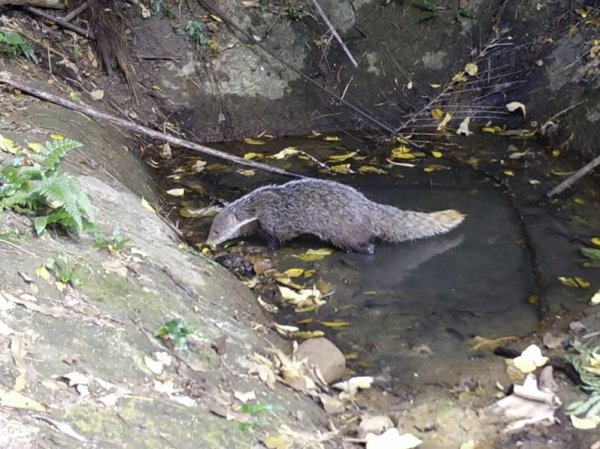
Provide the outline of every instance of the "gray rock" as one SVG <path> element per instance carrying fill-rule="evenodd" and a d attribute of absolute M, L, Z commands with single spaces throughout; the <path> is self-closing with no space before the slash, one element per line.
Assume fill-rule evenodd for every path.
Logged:
<path fill-rule="evenodd" d="M 297 359 L 308 359 L 309 364 L 316 365 L 320 370 L 325 381 L 329 383 L 342 377 L 345 370 L 345 358 L 342 352 L 331 342 L 325 338 L 321 337 L 307 340 L 300 344 L 296 353 Z"/>

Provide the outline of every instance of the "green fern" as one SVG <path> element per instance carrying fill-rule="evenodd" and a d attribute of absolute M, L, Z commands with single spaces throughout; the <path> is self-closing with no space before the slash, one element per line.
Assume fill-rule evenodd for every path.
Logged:
<path fill-rule="evenodd" d="M 81 146 L 79 142 L 67 139 L 57 141 L 47 142 L 41 152 L 30 156 L 28 163 L 33 165 L 25 165 L 21 156 L 15 158 L 10 165 L 4 165 L 0 171 L 0 210 L 6 208 L 35 216 L 34 223 L 36 231 L 41 234 L 49 224 L 58 225 L 73 233 L 78 234 L 85 226 L 93 221 L 93 209 L 89 199 L 73 179 L 65 175 L 56 174 L 60 162 L 66 153 Z"/>

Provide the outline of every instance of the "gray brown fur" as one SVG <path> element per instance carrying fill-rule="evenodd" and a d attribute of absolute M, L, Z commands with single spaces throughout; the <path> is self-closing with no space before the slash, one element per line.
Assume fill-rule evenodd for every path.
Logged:
<path fill-rule="evenodd" d="M 259 231 L 265 235 L 271 249 L 302 234 L 312 234 L 343 250 L 372 253 L 374 249 L 373 240 L 378 239 L 394 243 L 428 237 L 450 231 L 464 220 L 464 215 L 454 210 L 449 210 L 429 213 L 401 210 L 394 207 L 373 202 L 354 188 L 333 181 L 302 179 L 277 186 L 273 185 L 261 187 L 231 203 L 218 213 L 213 222 L 207 241 L 213 247 L 228 240 Z"/>

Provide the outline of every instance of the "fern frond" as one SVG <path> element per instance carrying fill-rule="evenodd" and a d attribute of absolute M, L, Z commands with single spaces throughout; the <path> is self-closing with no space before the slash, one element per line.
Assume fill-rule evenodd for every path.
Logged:
<path fill-rule="evenodd" d="M 18 190 L 11 195 L 1 199 L 0 202 L 0 207 L 8 209 L 16 208 L 20 206 L 28 210 L 33 210 L 35 207 L 35 200 L 30 197 L 29 193 L 23 190 Z"/>
<path fill-rule="evenodd" d="M 71 220 L 77 232 L 82 230 L 83 226 L 83 219 L 93 220 L 93 210 L 90 202 L 87 196 L 76 183 L 73 179 L 65 175 L 54 175 L 44 179 L 30 192 L 32 196 L 42 198 L 55 209 L 51 215 L 55 219 L 48 221 L 63 224 L 68 227 L 71 227 Z M 61 210 L 65 212 L 67 216 L 57 213 Z"/>
<path fill-rule="evenodd" d="M 65 154 L 74 149 L 81 147 L 81 143 L 77 141 L 69 139 L 61 139 L 63 140 L 48 141 L 41 152 L 32 156 L 30 158 L 41 165 L 41 171 L 48 176 L 54 174 L 58 166 Z"/>

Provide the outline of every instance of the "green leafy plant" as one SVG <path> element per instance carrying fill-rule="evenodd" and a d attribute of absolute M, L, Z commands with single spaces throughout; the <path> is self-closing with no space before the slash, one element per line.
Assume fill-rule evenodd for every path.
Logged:
<path fill-rule="evenodd" d="M 436 17 L 438 12 L 438 6 L 434 4 L 431 0 L 420 0 L 412 2 L 412 5 L 417 8 L 424 12 L 420 19 L 424 21 L 432 19 Z"/>
<path fill-rule="evenodd" d="M 152 0 L 151 5 L 151 15 L 153 16 L 157 15 L 162 12 L 166 18 L 172 19 L 176 17 L 174 13 L 169 9 L 164 0 Z"/>
<path fill-rule="evenodd" d="M 591 394 L 588 397 L 580 401 L 570 404 L 567 410 L 574 415 L 589 418 L 600 416 L 600 346 L 596 346 L 586 345 L 579 342 L 574 342 L 572 351 L 565 355 L 565 359 L 571 363 L 580 376 L 583 384 L 582 388 Z"/>
<path fill-rule="evenodd" d="M 302 6 L 297 6 L 291 5 L 287 7 L 286 13 L 288 18 L 293 21 L 299 21 L 303 19 L 305 15 Z"/>
<path fill-rule="evenodd" d="M 200 22 L 196 20 L 189 20 L 186 25 L 185 30 L 191 43 L 199 46 L 203 48 L 207 48 L 209 39 L 206 34 L 204 25 Z"/>
<path fill-rule="evenodd" d="M 10 30 L 0 29 L 0 52 L 8 55 L 9 56 L 23 55 L 28 59 L 36 63 L 38 62 L 32 47 L 29 44 L 21 35 L 16 32 Z"/>
<path fill-rule="evenodd" d="M 107 249 L 111 254 L 118 253 L 124 250 L 127 246 L 130 239 L 125 237 L 121 237 L 120 227 L 117 225 L 110 236 L 105 236 L 99 233 L 94 236 L 95 240 L 93 244 L 93 249 Z"/>
<path fill-rule="evenodd" d="M 177 349 L 189 351 L 189 347 L 187 339 L 188 336 L 198 332 L 190 326 L 181 318 L 174 318 L 158 328 L 154 333 L 155 337 L 159 337 L 172 342 L 173 346 Z"/>
<path fill-rule="evenodd" d="M 253 404 L 242 404 L 240 408 L 240 412 L 245 413 L 251 415 L 257 415 L 264 412 L 269 411 L 274 411 L 277 407 L 271 404 L 255 403 Z M 265 420 L 261 419 L 261 417 L 253 416 L 245 422 L 240 423 L 240 430 L 244 432 L 251 432 L 257 427 L 265 425 Z"/>
<path fill-rule="evenodd" d="M 0 170 L 0 209 L 12 209 L 18 212 L 34 216 L 34 224 L 37 234 L 41 233 L 50 225 L 56 225 L 76 235 L 93 221 L 93 210 L 88 197 L 70 176 L 57 174 L 58 165 L 66 153 L 81 146 L 79 142 L 68 139 L 47 142 L 41 149 L 39 153 L 35 153 L 26 158 L 21 155 L 14 157 L 11 163 L 3 163 Z"/>
<path fill-rule="evenodd" d="M 79 279 L 74 265 L 65 254 L 58 254 L 55 258 L 51 258 L 46 261 L 44 266 L 57 280 L 64 284 L 70 284 L 75 287 L 79 283 Z"/>

